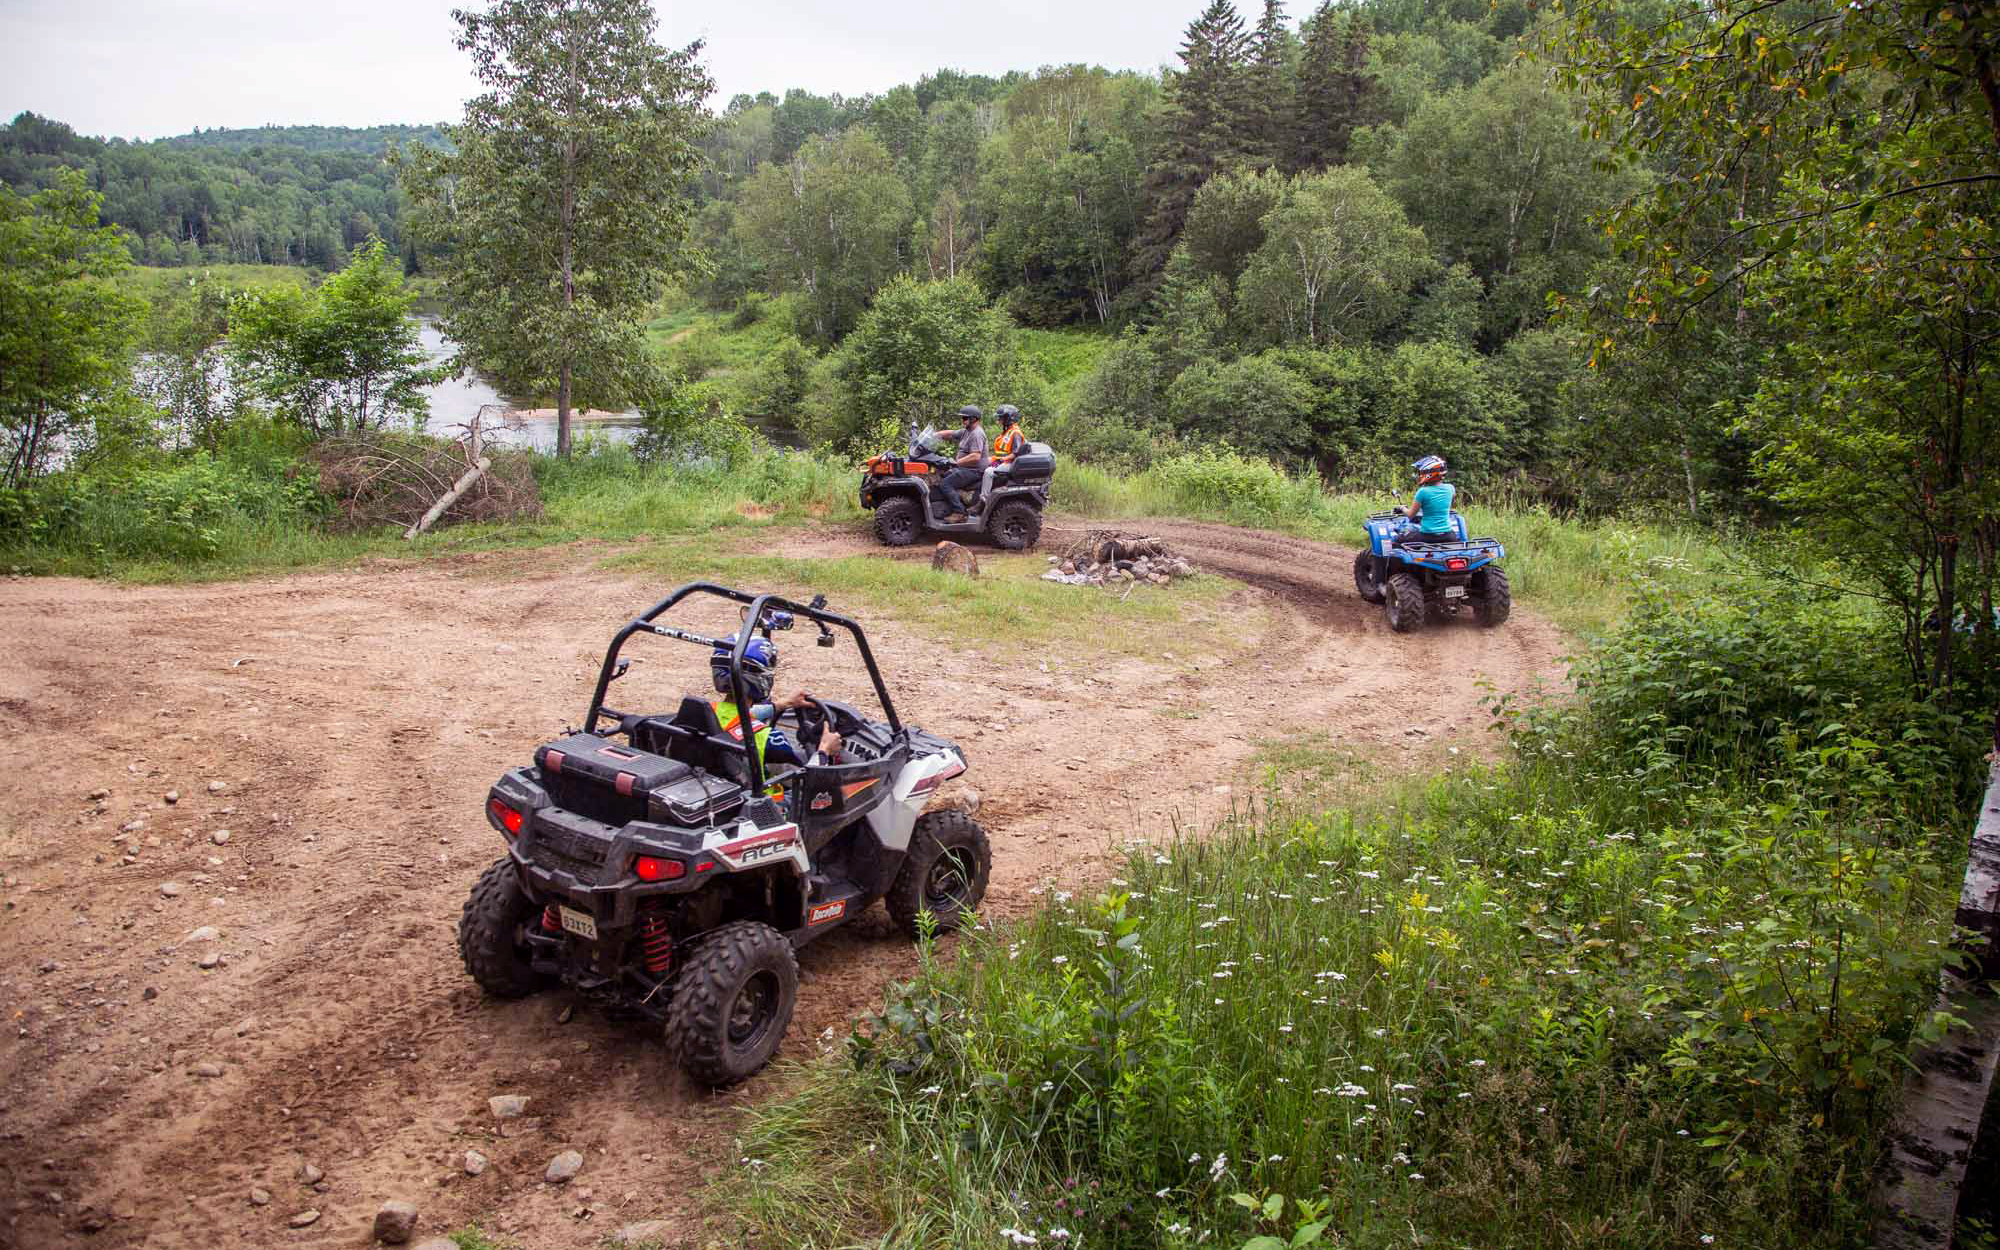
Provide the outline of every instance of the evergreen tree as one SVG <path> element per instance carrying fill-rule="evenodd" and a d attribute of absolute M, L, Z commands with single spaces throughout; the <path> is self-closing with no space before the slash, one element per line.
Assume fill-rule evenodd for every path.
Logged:
<path fill-rule="evenodd" d="M 1243 134 L 1247 40 L 1240 18 L 1229 0 L 1214 0 L 1189 27 L 1180 55 L 1185 68 L 1169 83 L 1159 148 L 1146 176 L 1144 198 L 1153 208 L 1136 241 L 1132 273 L 1140 293 L 1149 295 L 1178 238 L 1195 195 L 1210 177 L 1241 162 L 1246 154 Z"/>
<path fill-rule="evenodd" d="M 1249 43 L 1250 64 L 1246 72 L 1245 127 L 1246 148 L 1259 169 L 1275 166 L 1283 162 L 1290 144 L 1291 121 L 1295 113 L 1293 79 L 1289 66 L 1294 41 L 1286 25 L 1282 0 L 1265 0 L 1263 15 Z"/>
<path fill-rule="evenodd" d="M 1368 68 L 1370 29 L 1366 18 L 1336 10 L 1328 0 L 1307 23 L 1291 122 L 1287 167 L 1295 172 L 1310 172 L 1345 163 L 1354 128 L 1379 121 L 1379 87 Z"/>

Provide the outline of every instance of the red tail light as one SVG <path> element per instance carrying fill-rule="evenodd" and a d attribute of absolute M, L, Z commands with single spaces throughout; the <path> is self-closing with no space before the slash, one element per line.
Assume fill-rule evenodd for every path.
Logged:
<path fill-rule="evenodd" d="M 1452 557 L 1447 560 L 1447 569 L 1454 571 L 1461 571 L 1467 568 L 1468 564 L 1468 560 L 1463 557 Z"/>
<path fill-rule="evenodd" d="M 653 882 L 675 880 L 684 876 L 686 871 L 685 862 L 675 859 L 640 855 L 633 860 L 633 871 L 642 881 Z"/>
<path fill-rule="evenodd" d="M 518 836 L 523 826 L 523 814 L 497 798 L 488 800 L 488 815 L 509 837 Z"/>

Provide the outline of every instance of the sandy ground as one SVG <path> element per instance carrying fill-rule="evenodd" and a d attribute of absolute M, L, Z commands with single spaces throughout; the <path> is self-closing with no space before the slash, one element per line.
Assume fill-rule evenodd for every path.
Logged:
<path fill-rule="evenodd" d="M 505 1005 L 482 999 L 457 962 L 454 927 L 469 885 L 501 849 L 479 812 L 489 782 L 581 716 L 604 642 L 662 586 L 589 568 L 591 550 L 572 548 L 216 585 L 146 589 L 63 579 L 0 582 L 0 727 L 10 745 L 10 801 L 0 830 L 0 1247 L 362 1246 L 381 1202 L 404 1197 L 421 1208 L 420 1237 L 477 1220 L 529 1247 L 591 1247 L 628 1220 L 684 1217 L 699 1179 L 733 1163 L 739 1107 L 777 1087 L 769 1074 L 721 1096 L 692 1089 L 648 1030 L 569 1005 L 562 993 Z M 989 913 L 1022 915 L 1044 888 L 1102 877 L 1124 839 L 1204 826 L 1250 790 L 1244 766 L 1273 730 L 1324 732 L 1343 745 L 1423 752 L 1424 740 L 1480 741 L 1480 699 L 1556 674 L 1562 636 L 1530 611 L 1491 633 L 1464 622 L 1397 639 L 1352 589 L 1349 551 L 1252 531 L 1183 522 L 1138 522 L 1207 569 L 1237 580 L 1223 603 L 1200 609 L 1241 624 L 1229 649 L 1109 660 L 1076 643 L 1030 662 L 991 659 L 962 644 L 866 616 L 904 718 L 964 742 L 996 850 Z M 846 1032 L 915 961 L 880 911 L 803 949 L 800 1009 L 780 1057 L 807 1058 Z M 672 700 L 704 679 L 702 660 L 662 648 L 618 688 L 620 703 Z M 821 529 L 758 538 L 758 549 L 795 555 L 888 554 L 855 529 Z M 850 653 L 788 647 L 787 680 L 834 692 L 859 680 Z M 582 1176 L 563 1189 L 541 1181 L 547 1160 L 566 1148 L 584 1152 Z M 496 1122 L 486 1100 L 504 1092 L 531 1096 L 527 1118 Z M 468 1148 L 491 1159 L 476 1178 L 461 1166 Z"/>

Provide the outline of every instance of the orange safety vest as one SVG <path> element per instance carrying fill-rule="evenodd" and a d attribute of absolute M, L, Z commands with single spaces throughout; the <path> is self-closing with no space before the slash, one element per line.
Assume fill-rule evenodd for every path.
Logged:
<path fill-rule="evenodd" d="M 992 455 L 995 460 L 1013 459 L 1025 446 L 1027 440 L 1017 424 L 1006 429 L 994 444 Z"/>

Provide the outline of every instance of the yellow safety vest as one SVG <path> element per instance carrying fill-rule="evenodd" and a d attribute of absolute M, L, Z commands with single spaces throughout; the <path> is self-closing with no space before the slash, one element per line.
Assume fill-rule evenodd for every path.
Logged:
<path fill-rule="evenodd" d="M 744 737 L 742 725 L 743 718 L 736 706 L 730 700 L 713 700 L 712 706 L 723 731 L 741 743 Z M 760 773 L 768 777 L 767 748 L 771 728 L 752 719 L 751 725 Z M 784 793 L 782 787 L 772 786 L 767 792 L 772 798 L 782 800 Z"/>

